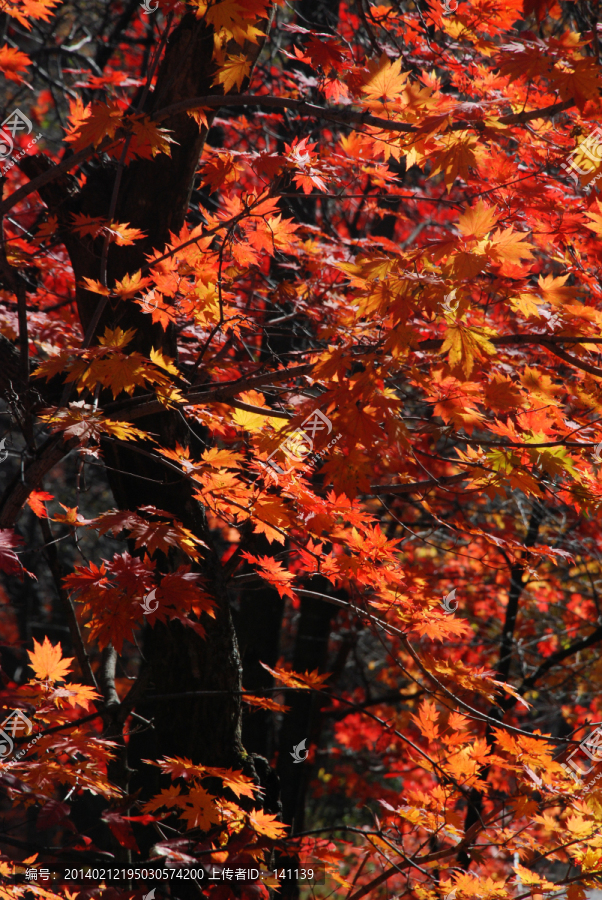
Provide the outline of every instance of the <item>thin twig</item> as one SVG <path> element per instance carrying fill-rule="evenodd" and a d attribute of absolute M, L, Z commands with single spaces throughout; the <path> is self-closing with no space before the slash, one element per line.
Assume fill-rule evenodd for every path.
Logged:
<path fill-rule="evenodd" d="M 68 625 L 73 645 L 83 678 L 85 684 L 98 689 L 98 685 L 88 657 L 75 611 L 73 603 L 62 582 L 63 575 L 56 546 L 48 519 L 40 518 L 40 525 L 45 544 L 44 551 Z"/>

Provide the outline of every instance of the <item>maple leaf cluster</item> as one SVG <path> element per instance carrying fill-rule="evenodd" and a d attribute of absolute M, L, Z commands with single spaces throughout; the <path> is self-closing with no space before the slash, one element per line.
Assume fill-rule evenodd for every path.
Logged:
<path fill-rule="evenodd" d="M 3 180 L 0 267 L 0 385 L 10 453 L 2 438 L 0 528 L 1 701 L 4 719 L 17 709 L 33 723 L 35 735 L 13 736 L 17 754 L 0 762 L 5 841 L 0 834 L 0 897 L 69 897 L 68 889 L 19 881 L 26 867 L 164 860 L 168 866 L 295 868 L 312 861 L 327 873 L 315 896 L 451 898 L 587 897 L 601 877 L 602 791 L 597 785 L 601 626 L 602 386 L 602 159 L 600 46 L 595 11 L 550 0 L 461 0 L 451 12 L 442 4 L 302 3 L 297 10 L 269 0 L 157 0 L 157 10 L 109 5 L 105 14 L 76 0 L 0 0 L 6 19 L 0 55 L 9 111 L 19 108 L 45 137 L 34 151 L 18 129 L 2 145 L 20 152 Z M 201 887 L 204 896 L 269 898 L 267 886 L 221 884 Z M 45 840 L 31 841 L 33 821 Z"/>

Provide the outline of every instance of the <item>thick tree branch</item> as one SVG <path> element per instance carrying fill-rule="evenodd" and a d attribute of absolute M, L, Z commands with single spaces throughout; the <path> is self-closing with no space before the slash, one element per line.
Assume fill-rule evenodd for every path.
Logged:
<path fill-rule="evenodd" d="M 256 376 L 247 376 L 235 382 L 225 383 L 221 385 L 207 385 L 205 389 L 191 388 L 185 393 L 187 404 L 219 402 L 229 402 L 236 394 L 254 387 L 311 373 L 314 368 L 313 364 L 310 363 Z M 138 397 L 106 406 L 104 411 L 107 415 L 129 421 L 163 411 L 164 407 L 150 393 Z M 585 336 L 540 335 L 504 335 L 490 338 L 491 343 L 497 346 L 517 344 L 522 345 L 575 344 L 602 343 L 602 338 Z M 415 348 L 420 351 L 440 349 L 444 342 L 444 338 L 421 341 Z M 566 354 L 562 358 L 582 369 L 586 365 Z M 253 408 L 238 402 L 230 404 L 254 412 L 262 411 L 262 408 Z M 277 418 L 291 418 L 287 413 L 272 411 L 268 414 Z M 602 375 L 602 368 L 592 373 Z M 560 352 L 548 349 L 560 356 Z"/>
<path fill-rule="evenodd" d="M 235 106 L 253 106 L 294 110 L 300 115 L 333 121 L 343 125 L 374 126 L 390 132 L 415 132 L 420 130 L 415 126 L 349 110 L 345 108 L 328 108 L 298 100 L 266 96 L 257 96 L 248 94 L 224 96 L 212 95 L 189 98 L 161 109 L 153 113 L 153 120 L 159 122 L 175 114 L 205 107 L 213 109 Z M 106 139 L 97 147 L 89 145 L 19 189 L 0 204 L 0 216 L 6 213 L 17 203 L 61 175 L 71 170 L 93 156 L 101 153 L 115 143 L 115 139 Z M 572 99 L 540 109 L 500 117 L 499 122 L 503 124 L 519 124 L 541 118 L 551 117 L 575 105 Z M 449 130 L 462 130 L 472 127 L 484 127 L 482 120 L 455 122 Z"/>
<path fill-rule="evenodd" d="M 464 472 L 449 476 L 443 476 L 437 479 L 433 478 L 420 481 L 401 484 L 383 485 L 372 485 L 370 493 L 363 496 L 377 496 L 390 494 L 394 495 L 403 494 L 409 494 L 429 489 L 435 487 L 445 487 L 452 484 L 456 484 L 470 477 L 470 473 Z"/>
<path fill-rule="evenodd" d="M 553 667 L 567 658 L 602 641 L 602 624 L 587 637 L 575 642 L 569 646 L 555 652 L 545 659 L 540 665 L 536 671 L 524 681 L 520 689 L 521 694 L 533 687 L 542 676 Z"/>
<path fill-rule="evenodd" d="M 528 551 L 521 562 L 511 567 L 511 574 L 509 594 L 504 625 L 501 638 L 499 658 L 497 668 L 497 673 L 505 682 L 508 678 L 512 657 L 512 650 L 514 642 L 514 634 L 519 602 L 524 586 L 522 578 L 528 556 Z M 544 514 L 544 508 L 538 501 L 534 501 L 534 505 L 532 510 L 528 529 L 524 544 L 526 548 L 533 547 L 537 540 L 539 530 Z"/>
<path fill-rule="evenodd" d="M 602 377 L 602 369 L 575 357 L 565 352 L 562 348 L 558 347 L 549 346 L 549 342 L 541 341 L 542 345 L 551 353 L 562 360 L 571 365 L 597 377 Z"/>
<path fill-rule="evenodd" d="M 103 650 L 100 670 L 99 673 L 99 683 L 105 702 L 106 709 L 112 706 L 119 706 L 120 702 L 115 685 L 115 679 L 117 659 L 117 652 L 111 644 Z"/>
<path fill-rule="evenodd" d="M 192 98 L 153 114 L 156 122 L 176 113 L 202 107 L 213 108 L 224 106 L 242 106 L 249 105 L 280 109 L 291 109 L 300 115 L 332 121 L 344 125 L 372 126 L 391 132 L 415 133 L 421 131 L 418 126 L 360 112 L 344 107 L 323 107 L 303 100 L 246 94 L 234 95 L 230 94 L 225 97 L 214 96 Z M 574 101 L 570 99 L 544 108 L 500 117 L 499 122 L 505 124 L 519 124 L 541 118 L 551 117 L 574 105 Z M 464 130 L 471 127 L 484 128 L 483 120 L 476 119 L 454 122 L 449 130 Z"/>

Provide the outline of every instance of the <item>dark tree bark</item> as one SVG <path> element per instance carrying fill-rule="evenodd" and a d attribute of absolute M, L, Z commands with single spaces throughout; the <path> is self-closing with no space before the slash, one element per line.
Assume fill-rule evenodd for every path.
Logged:
<path fill-rule="evenodd" d="M 305 799 L 308 775 L 308 764 L 293 761 L 292 749 L 305 739 L 307 748 L 317 736 L 315 732 L 316 715 L 320 707 L 319 697 L 311 692 L 301 691 L 287 692 L 286 704 L 291 709 L 284 717 L 279 739 L 279 753 L 277 771 L 282 786 L 281 791 L 283 810 L 283 820 L 288 824 L 294 825 L 293 832 L 303 831 Z M 335 606 L 313 597 L 304 597 L 301 602 L 301 612 L 296 639 L 293 663 L 293 669 L 300 672 L 317 670 L 324 671 L 332 620 L 337 611 Z M 326 593 L 329 586 L 325 579 L 313 579 L 311 588 Z"/>
<path fill-rule="evenodd" d="M 259 691 L 273 686 L 273 678 L 260 663 L 273 667 L 278 660 L 284 602 L 277 591 L 264 584 L 251 583 L 240 591 L 239 608 L 234 620 L 239 639 L 243 670 L 243 683 L 246 689 Z M 276 737 L 274 731 L 274 715 L 267 710 L 253 709 L 243 715 L 243 743 L 246 749 L 268 759 L 272 758 L 276 749 Z M 250 550 L 253 555 L 272 555 L 273 547 L 263 535 L 254 535 Z"/>
<path fill-rule="evenodd" d="M 153 719 L 152 740 L 131 740 L 129 764 L 138 772 L 134 780 L 145 796 L 152 790 L 154 777 L 141 762 L 152 746 L 153 755 L 182 755 L 210 765 L 242 768 L 254 776 L 253 763 L 241 744 L 241 665 L 221 566 L 200 506 L 187 480 L 142 453 L 106 440 L 103 447 L 110 485 L 119 508 L 126 510 L 151 505 L 171 513 L 209 546 L 199 568 L 216 602 L 216 619 L 204 617 L 206 640 L 176 622 L 146 630 L 143 649 L 145 678 L 152 693 L 171 694 L 194 691 L 224 691 L 219 697 L 188 698 L 136 707 Z M 120 174 L 117 162 L 104 157 L 88 167 L 86 185 L 81 189 L 70 175 L 49 184 L 41 193 L 51 213 L 57 216 L 75 274 L 77 307 L 84 332 L 88 329 L 103 298 L 80 287 L 84 277 L 99 280 L 104 239 L 81 238 L 72 232 L 72 214 L 83 213 L 108 219 L 116 198 L 115 219 L 142 230 L 147 237 L 130 248 L 110 245 L 107 262 L 107 285 L 139 270 L 151 249 L 163 249 L 171 233 L 179 231 L 184 222 L 207 129 L 199 127 L 192 117 L 183 113 L 162 122 L 172 136 L 171 155 L 131 162 Z M 213 28 L 191 14 L 186 14 L 171 35 L 158 74 L 155 90 L 148 94 L 144 109 L 150 114 L 181 100 L 220 91 L 214 84 Z M 175 358 L 177 354 L 175 330 L 156 326 L 134 301 L 107 303 L 95 330 L 94 341 L 109 327 L 133 328 L 137 334 L 129 348 L 148 354 L 152 346 Z M 189 434 L 177 412 L 165 412 L 139 421 L 139 426 L 153 433 L 164 446 L 189 443 Z M 44 157 L 24 159 L 22 167 L 31 178 L 50 165 Z M 182 562 L 176 555 L 159 563 L 164 572 Z M 243 49 L 254 63 L 262 45 L 252 45 Z M 114 722 L 106 727 L 114 731 L 120 715 L 117 707 Z M 118 192 L 114 188 L 121 176 Z"/>

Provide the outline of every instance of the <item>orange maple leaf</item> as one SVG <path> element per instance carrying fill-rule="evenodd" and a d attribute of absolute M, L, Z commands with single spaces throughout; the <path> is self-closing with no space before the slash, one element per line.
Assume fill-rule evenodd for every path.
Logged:
<path fill-rule="evenodd" d="M 44 502 L 54 499 L 53 495 L 45 491 L 32 491 L 29 496 L 27 502 L 30 507 L 36 516 L 40 518 L 48 518 L 48 514 L 45 507 Z"/>
<path fill-rule="evenodd" d="M 123 119 L 123 110 L 115 101 L 93 103 L 85 107 L 79 98 L 74 102 L 70 103 L 70 127 L 65 137 L 65 141 L 72 143 L 75 150 L 82 149 L 91 144 L 97 146 L 107 137 L 113 138 Z"/>
<path fill-rule="evenodd" d="M 509 228 L 504 230 L 498 229 L 493 235 L 489 243 L 487 248 L 492 258 L 497 261 L 505 261 L 518 262 L 523 258 L 528 258 L 532 257 L 533 245 L 526 240 L 527 234 L 519 232 L 514 232 L 513 225 Z"/>
<path fill-rule="evenodd" d="M 260 665 L 287 687 L 307 689 L 308 690 L 313 689 L 320 690 L 328 679 L 331 673 L 326 673 L 320 674 L 317 668 L 311 672 L 300 673 L 288 671 L 280 667 L 271 668 L 266 664 L 261 661 Z"/>
<path fill-rule="evenodd" d="M 218 777 L 223 781 L 224 787 L 230 788 L 237 797 L 244 796 L 252 798 L 262 790 L 255 785 L 250 777 L 244 775 L 241 770 L 237 770 L 214 767 L 206 767 L 205 773 L 207 777 Z"/>
<path fill-rule="evenodd" d="M 66 675 L 70 669 L 73 658 L 63 658 L 60 644 L 53 646 L 46 636 L 42 645 L 33 638 L 34 650 L 28 652 L 31 667 L 39 680 L 59 681 L 63 681 Z"/>
<path fill-rule="evenodd" d="M 264 533 L 270 543 L 274 540 L 284 544 L 286 528 L 290 526 L 292 521 L 290 513 L 279 497 L 270 497 L 262 502 L 256 501 L 254 505 L 251 517 L 254 524 L 256 533 Z"/>
<path fill-rule="evenodd" d="M 72 707 L 78 705 L 88 710 L 92 701 L 99 700 L 100 696 L 97 691 L 88 686 L 75 683 L 70 683 L 55 689 L 50 696 L 50 700 L 54 701 L 59 707 L 65 705 L 60 701 L 65 701 Z"/>
<path fill-rule="evenodd" d="M 14 18 L 24 27 L 28 30 L 32 29 L 31 19 L 41 19 L 45 21 L 49 20 L 52 8 L 58 4 L 59 0 L 28 0 L 28 2 L 21 4 L 5 0 L 0 5 L 0 12 L 4 13 Z"/>
<path fill-rule="evenodd" d="M 257 833 L 275 840 L 285 836 L 287 831 L 287 826 L 277 820 L 276 816 L 259 810 L 255 810 L 247 814 L 249 822 Z"/>
<path fill-rule="evenodd" d="M 262 697 L 249 694 L 243 696 L 243 702 L 251 706 L 256 707 L 274 712 L 281 713 L 287 712 L 290 708 L 283 704 L 277 701 L 267 697 Z"/>
<path fill-rule="evenodd" d="M 99 236 L 108 237 L 110 241 L 122 246 L 131 245 L 134 241 L 144 237 L 144 233 L 138 229 L 129 227 L 129 223 L 109 222 L 101 217 L 96 217 L 77 213 L 72 216 L 74 224 L 72 229 L 82 236 L 90 236 L 95 239 Z"/>
<path fill-rule="evenodd" d="M 0 47 L 0 70 L 6 79 L 21 84 L 24 80 L 20 72 L 26 70 L 31 63 L 31 59 L 24 53 L 14 48 L 6 46 Z"/>
<path fill-rule="evenodd" d="M 281 597 L 287 595 L 294 599 L 294 595 L 289 583 L 295 579 L 294 575 L 283 568 L 281 563 L 274 559 L 268 556 L 260 557 L 255 557 L 245 551 L 241 554 L 248 562 L 255 563 L 261 568 L 260 576 L 270 583 L 278 592 Z"/>
<path fill-rule="evenodd" d="M 180 818 L 184 819 L 187 823 L 188 829 L 200 828 L 203 831 L 208 831 L 212 824 L 217 824 L 220 820 L 220 815 L 214 803 L 214 798 L 201 786 L 196 786 L 190 790 L 189 794 L 184 797 L 185 802 L 179 814 Z"/>
<path fill-rule="evenodd" d="M 458 226 L 466 241 L 475 238 L 482 238 L 489 233 L 500 217 L 493 207 L 488 207 L 480 198 L 475 206 L 466 210 L 459 218 Z"/>
<path fill-rule="evenodd" d="M 132 123 L 132 135 L 129 146 L 127 163 L 131 155 L 146 159 L 154 158 L 158 154 L 163 153 L 171 157 L 171 149 L 169 145 L 174 142 L 168 130 L 161 128 L 147 117 Z"/>

